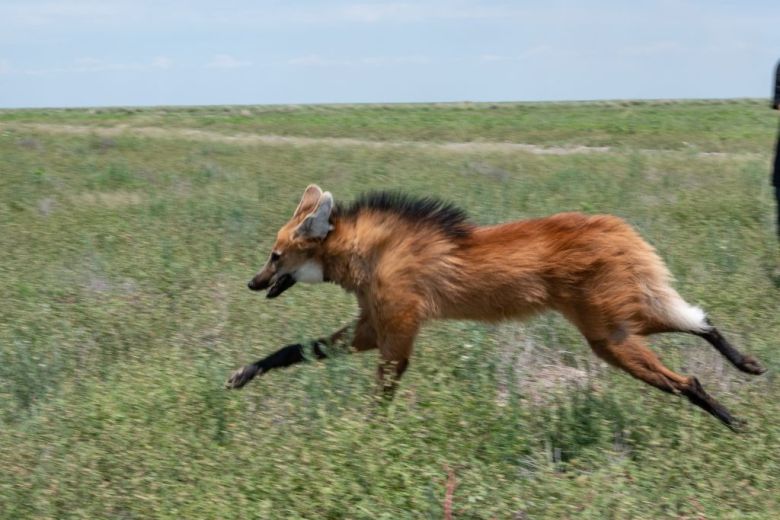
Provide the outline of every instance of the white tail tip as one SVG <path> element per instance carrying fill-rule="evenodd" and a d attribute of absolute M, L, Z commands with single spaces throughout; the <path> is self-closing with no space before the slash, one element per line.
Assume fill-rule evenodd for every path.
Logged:
<path fill-rule="evenodd" d="M 705 332 L 712 328 L 707 319 L 706 314 L 701 308 L 693 306 L 689 304 L 680 298 L 673 302 L 667 310 L 670 319 L 674 325 L 685 331 L 698 332 Z"/>

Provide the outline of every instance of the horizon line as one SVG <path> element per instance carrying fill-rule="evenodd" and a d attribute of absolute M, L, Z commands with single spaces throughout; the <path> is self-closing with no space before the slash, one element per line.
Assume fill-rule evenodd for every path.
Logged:
<path fill-rule="evenodd" d="M 136 105 L 132 104 L 122 105 L 63 105 L 59 106 L 51 105 L 7 107 L 0 107 L 0 111 L 66 110 L 140 110 L 163 109 L 213 108 L 282 107 L 338 107 L 361 106 L 411 106 L 428 105 L 447 106 L 470 105 L 520 105 L 543 104 L 587 104 L 620 103 L 659 104 L 692 103 L 727 102 L 726 103 L 767 101 L 771 98 L 744 96 L 746 97 L 706 98 L 609 98 L 558 100 L 505 100 L 499 101 L 489 100 L 415 101 L 394 101 L 382 102 L 368 101 L 346 102 L 311 102 L 289 103 L 232 103 L 182 104 Z"/>

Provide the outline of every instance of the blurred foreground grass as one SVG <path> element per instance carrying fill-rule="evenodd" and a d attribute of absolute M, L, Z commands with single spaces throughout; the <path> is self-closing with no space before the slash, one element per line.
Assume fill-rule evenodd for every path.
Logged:
<path fill-rule="evenodd" d="M 451 105 L 0 111 L 0 498 L 0 516 L 7 518 L 442 518 L 447 471 L 455 475 L 454 510 L 458 518 L 780 518 L 780 388 L 777 380 L 780 295 L 772 273 L 778 262 L 768 173 L 775 120 L 761 101 L 734 102 Z M 272 303 L 245 290 L 245 283 L 263 261 L 276 232 L 311 181 L 347 200 L 363 190 L 391 188 L 453 200 L 484 224 L 569 210 L 616 213 L 630 221 L 657 247 L 676 276 L 681 294 L 705 308 L 739 348 L 757 355 L 771 370 L 759 379 L 740 374 L 695 337 L 658 336 L 652 343 L 671 367 L 699 376 L 705 387 L 751 427 L 738 436 L 681 399 L 660 393 L 601 365 L 571 326 L 551 314 L 525 324 L 436 323 L 424 329 L 398 396 L 385 414 L 371 403 L 375 357 L 373 352 L 275 372 L 234 393 L 221 389 L 228 372 L 287 343 L 328 333 L 348 320 L 356 310 L 352 299 L 333 286 L 297 287 Z M 510 141 L 560 148 L 560 153 L 540 155 L 515 149 L 342 145 L 324 142 L 257 144 L 100 134 L 102 127 L 207 128 L 228 135 L 233 132 L 400 141 Z M 569 153 L 573 145 L 610 146 L 610 151 Z M 89 125 L 92 133 L 76 135 L 56 125 Z"/>

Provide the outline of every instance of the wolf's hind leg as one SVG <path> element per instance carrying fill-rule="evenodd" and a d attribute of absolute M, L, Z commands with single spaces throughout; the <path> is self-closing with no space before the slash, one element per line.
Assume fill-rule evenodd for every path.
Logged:
<path fill-rule="evenodd" d="M 744 354 L 729 343 L 707 317 L 704 311 L 687 303 L 672 288 L 666 288 L 666 297 L 649 312 L 645 312 L 641 321 L 642 325 L 633 332 L 642 335 L 667 332 L 683 332 L 696 335 L 706 340 L 713 346 L 731 363 L 741 371 L 756 375 L 763 374 L 767 370 L 752 356 Z"/>
<path fill-rule="evenodd" d="M 610 364 L 627 372 L 636 378 L 666 392 L 684 395 L 693 403 L 717 418 L 732 430 L 736 430 L 743 424 L 738 419 L 734 418 L 726 408 L 708 394 L 704 390 L 697 378 L 692 376 L 684 376 L 673 371 L 663 365 L 658 357 L 644 343 L 640 336 L 630 336 L 620 342 L 609 340 L 588 340 L 595 353 Z"/>
<path fill-rule="evenodd" d="M 694 334 L 706 340 L 713 346 L 737 368 L 741 371 L 747 373 L 757 375 L 764 373 L 767 370 L 754 357 L 744 354 L 731 345 L 721 333 L 707 320 L 711 328 L 705 331 L 691 332 Z"/>

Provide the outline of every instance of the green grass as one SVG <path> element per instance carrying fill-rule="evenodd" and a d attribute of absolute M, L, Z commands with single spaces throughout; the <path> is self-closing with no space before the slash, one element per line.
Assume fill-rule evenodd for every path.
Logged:
<path fill-rule="evenodd" d="M 108 126 L 190 128 L 226 133 L 247 133 L 315 137 L 353 137 L 375 141 L 402 140 L 443 142 L 504 141 L 549 145 L 570 144 L 627 148 L 722 151 L 764 153 L 773 144 L 771 135 L 776 125 L 764 100 L 745 99 L 716 101 L 624 101 L 573 103 L 469 103 L 426 105 L 257 106 L 227 106 L 176 108 L 33 109 L 0 111 L 0 123 L 59 123 L 104 127 Z"/>
<path fill-rule="evenodd" d="M 780 388 L 777 381 L 780 293 L 773 271 L 779 262 L 768 170 L 777 120 L 761 101 L 724 102 L 181 108 L 0 111 L 0 495 L 0 518 L 442 518 L 447 473 L 453 471 L 457 484 L 452 500 L 456 518 L 771 518 L 780 516 Z M 392 188 L 450 199 L 484 224 L 569 210 L 616 213 L 633 223 L 666 259 L 685 298 L 704 307 L 736 345 L 760 358 L 771 371 L 758 379 L 738 373 L 701 339 L 659 335 L 652 344 L 672 368 L 699 376 L 705 387 L 750 426 L 738 436 L 682 399 L 657 392 L 598 362 L 570 324 L 550 314 L 523 325 L 438 322 L 424 328 L 396 399 L 385 412 L 373 403 L 374 352 L 272 372 L 237 393 L 224 391 L 221 384 L 233 369 L 294 341 L 325 335 L 353 317 L 355 301 L 334 286 L 297 287 L 270 302 L 245 289 L 306 185 L 313 181 L 345 200 L 368 188 Z M 348 146 L 333 144 L 238 144 L 124 134 L 105 138 L 99 128 L 117 125 L 389 141 L 511 141 L 554 147 L 578 145 L 611 146 L 610 152 L 538 155 L 515 150 Z M 94 134 L 74 135 L 30 124 L 95 126 Z"/>

